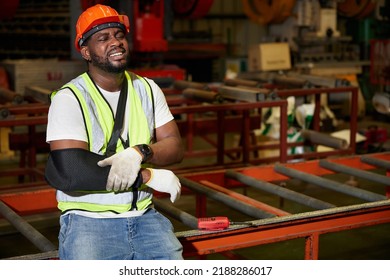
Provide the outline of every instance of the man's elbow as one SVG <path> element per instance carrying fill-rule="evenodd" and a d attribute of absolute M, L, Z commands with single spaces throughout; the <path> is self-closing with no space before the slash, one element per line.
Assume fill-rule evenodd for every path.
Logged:
<path fill-rule="evenodd" d="M 174 154 L 176 154 L 175 163 L 181 163 L 183 161 L 185 152 L 183 143 L 180 141 L 177 146 L 178 148 L 176 153 Z"/>

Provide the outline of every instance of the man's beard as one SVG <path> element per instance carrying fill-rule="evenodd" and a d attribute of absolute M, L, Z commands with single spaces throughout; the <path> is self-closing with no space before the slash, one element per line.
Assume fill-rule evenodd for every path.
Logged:
<path fill-rule="evenodd" d="M 127 68 L 129 61 L 129 57 L 127 54 L 126 59 L 126 63 L 118 65 L 115 65 L 111 63 L 108 59 L 105 59 L 101 58 L 94 53 L 91 53 L 91 59 L 92 65 L 93 65 L 98 68 L 109 73 L 120 73 L 124 72 Z"/>

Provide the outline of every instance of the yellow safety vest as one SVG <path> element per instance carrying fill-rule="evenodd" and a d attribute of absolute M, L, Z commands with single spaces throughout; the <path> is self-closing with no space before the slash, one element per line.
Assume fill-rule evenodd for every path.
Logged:
<path fill-rule="evenodd" d="M 67 88 L 71 90 L 79 102 L 83 115 L 85 126 L 87 132 L 89 149 L 92 152 L 104 155 L 114 126 L 114 115 L 109 105 L 99 90 L 86 72 L 64 85 L 60 90 L 52 92 L 51 99 L 62 89 Z M 146 80 L 130 72 L 126 72 L 126 76 L 128 80 L 128 88 L 127 105 L 126 109 L 128 112 L 128 134 L 129 146 L 133 146 L 138 144 L 151 142 L 155 125 L 154 118 L 154 110 L 153 99 L 151 89 Z M 110 211 L 122 213 L 130 210 L 133 197 L 132 191 L 122 192 L 118 193 L 101 191 L 102 192 L 65 192 L 57 190 L 57 195 L 58 207 L 62 212 L 75 209 L 96 212 Z M 141 210 L 145 209 L 152 204 L 152 192 L 145 184 L 139 188 L 137 204 L 137 209 Z M 117 148 L 117 152 L 124 149 L 122 141 L 118 139 Z"/>

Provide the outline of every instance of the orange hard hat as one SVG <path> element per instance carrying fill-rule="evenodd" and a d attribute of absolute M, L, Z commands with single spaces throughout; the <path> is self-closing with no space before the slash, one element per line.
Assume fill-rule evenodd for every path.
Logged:
<path fill-rule="evenodd" d="M 125 15 L 119 15 L 116 10 L 108 6 L 97 4 L 87 9 L 80 15 L 76 24 L 76 36 L 74 44 L 77 50 L 79 51 L 82 44 L 91 36 L 95 33 L 99 31 L 107 28 L 116 27 L 121 28 L 127 34 L 130 30 L 130 25 L 128 17 Z"/>

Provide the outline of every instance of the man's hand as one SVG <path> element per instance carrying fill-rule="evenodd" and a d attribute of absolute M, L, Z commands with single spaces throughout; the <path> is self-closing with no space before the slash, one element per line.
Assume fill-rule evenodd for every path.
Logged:
<path fill-rule="evenodd" d="M 141 166 L 142 158 L 141 154 L 134 148 L 130 147 L 112 156 L 98 162 L 98 164 L 101 168 L 110 165 L 112 165 L 108 176 L 106 188 L 107 191 L 123 191 L 127 190 L 132 186 L 135 181 Z"/>
<path fill-rule="evenodd" d="M 157 191 L 167 193 L 169 193 L 171 202 L 174 203 L 180 197 L 181 191 L 181 185 L 179 180 L 173 172 L 168 170 L 162 169 L 158 169 L 146 168 L 151 172 L 151 176 L 149 180 L 145 184 Z"/>

